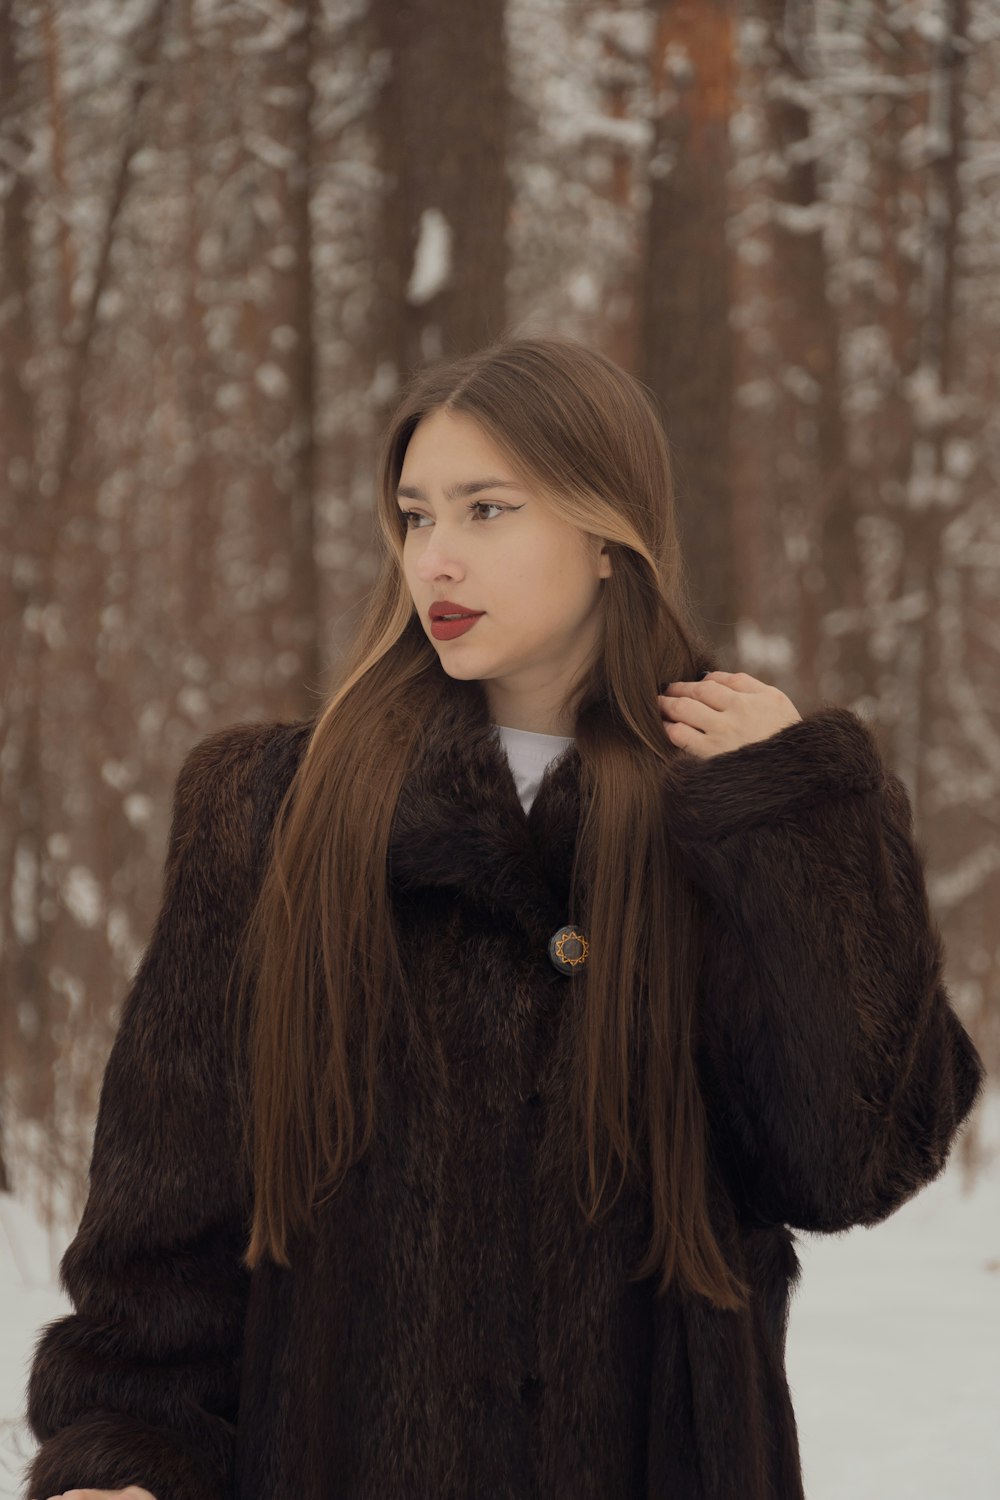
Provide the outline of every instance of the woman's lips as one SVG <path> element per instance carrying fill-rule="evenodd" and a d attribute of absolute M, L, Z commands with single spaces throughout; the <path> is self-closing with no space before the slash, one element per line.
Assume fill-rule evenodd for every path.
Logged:
<path fill-rule="evenodd" d="M 431 634 L 435 639 L 448 640 L 464 634 L 471 629 L 484 612 L 467 617 L 455 620 L 436 619 L 431 622 Z"/>

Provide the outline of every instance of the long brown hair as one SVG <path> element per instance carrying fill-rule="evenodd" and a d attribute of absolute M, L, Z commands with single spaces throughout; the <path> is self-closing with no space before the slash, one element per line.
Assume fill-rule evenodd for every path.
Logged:
<path fill-rule="evenodd" d="M 253 1001 L 239 1111 L 254 1190 L 252 1231 L 243 1262 L 251 1269 L 266 1255 L 287 1268 L 291 1236 L 309 1225 L 318 1194 L 331 1195 L 372 1139 L 376 1079 L 389 992 L 407 988 L 394 937 L 386 858 L 394 810 L 426 707 L 445 674 L 415 612 L 402 567 L 404 528 L 395 493 L 409 439 L 421 419 L 442 408 L 470 416 L 507 457 L 516 476 L 560 517 L 607 543 L 613 573 L 602 581 L 602 647 L 571 693 L 582 803 L 570 904 L 592 938 L 587 968 L 569 981 L 585 988 L 573 1086 L 577 1150 L 586 1141 L 590 1203 L 576 1198 L 591 1223 L 602 1202 L 610 1152 L 597 1189 L 597 1131 L 602 1127 L 624 1173 L 636 1158 L 629 1118 L 629 1071 L 637 1036 L 642 1039 L 641 1114 L 652 1204 L 652 1236 L 635 1280 L 660 1272 L 660 1293 L 678 1276 L 683 1286 L 728 1309 L 744 1307 L 747 1290 L 722 1253 L 709 1217 L 707 1126 L 693 1060 L 695 984 L 701 955 L 697 895 L 677 869 L 665 828 L 663 795 L 677 751 L 665 735 L 655 695 L 714 655 L 693 620 L 677 532 L 669 446 L 652 399 L 641 384 L 600 352 L 567 337 L 504 337 L 481 350 L 419 369 L 403 389 L 385 431 L 377 461 L 377 573 L 358 633 L 336 686 L 309 726 L 306 750 L 276 813 L 259 892 L 243 936 L 240 999 Z M 356 1067 L 365 1084 L 363 1130 L 355 1141 Z"/>

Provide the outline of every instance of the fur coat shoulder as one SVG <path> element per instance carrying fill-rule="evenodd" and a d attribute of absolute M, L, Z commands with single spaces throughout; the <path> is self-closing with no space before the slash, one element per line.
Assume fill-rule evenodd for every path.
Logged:
<path fill-rule="evenodd" d="M 547 940 L 563 923 L 579 814 L 578 756 L 573 745 L 550 764 L 526 816 L 498 734 L 475 695 L 457 694 L 410 768 L 393 831 L 390 883 L 406 971 L 432 1024 L 449 1086 L 424 1074 L 415 1048 L 389 1047 L 375 1141 L 295 1251 L 292 1268 L 242 1268 L 252 1190 L 236 1163 L 236 1119 L 224 1059 L 222 995 L 278 804 L 307 744 L 312 722 L 235 725 L 196 744 L 177 776 L 161 912 L 125 999 L 102 1086 L 85 1211 L 59 1271 L 74 1310 L 40 1330 L 27 1384 L 27 1419 L 39 1446 L 27 1469 L 23 1500 L 45 1500 L 70 1488 L 141 1485 L 163 1500 L 802 1500 L 799 1451 L 784 1362 L 789 1300 L 799 1272 L 793 1230 L 834 1232 L 881 1221 L 938 1175 L 983 1086 L 984 1067 L 949 998 L 906 791 L 853 711 L 825 705 L 762 741 L 678 768 L 685 791 L 663 810 L 684 869 L 702 891 L 712 930 L 699 983 L 698 1077 L 726 1187 L 727 1246 L 753 1297 L 740 1314 L 627 1278 L 651 1227 L 646 1196 L 634 1181 L 595 1227 L 584 1223 L 565 1164 L 572 983 L 548 959 Z"/>

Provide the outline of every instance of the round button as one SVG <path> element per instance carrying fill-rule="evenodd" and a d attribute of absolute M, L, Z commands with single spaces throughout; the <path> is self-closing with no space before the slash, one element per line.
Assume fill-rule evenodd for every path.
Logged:
<path fill-rule="evenodd" d="M 561 973 L 570 975 L 581 970 L 586 964 L 589 947 L 588 939 L 572 924 L 567 924 L 556 931 L 549 940 L 548 953 L 553 966 Z"/>

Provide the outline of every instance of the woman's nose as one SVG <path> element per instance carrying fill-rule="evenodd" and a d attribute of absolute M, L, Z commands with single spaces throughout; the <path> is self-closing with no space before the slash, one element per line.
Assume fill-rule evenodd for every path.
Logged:
<path fill-rule="evenodd" d="M 422 579 L 431 582 L 441 575 L 453 576 L 462 571 L 456 551 L 444 545 L 433 544 L 427 547 L 421 557 L 418 572 Z"/>

